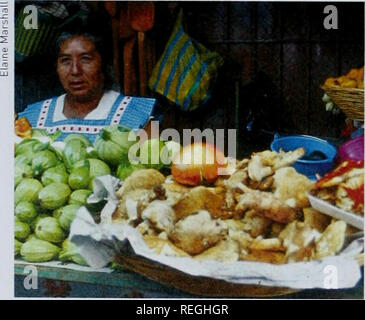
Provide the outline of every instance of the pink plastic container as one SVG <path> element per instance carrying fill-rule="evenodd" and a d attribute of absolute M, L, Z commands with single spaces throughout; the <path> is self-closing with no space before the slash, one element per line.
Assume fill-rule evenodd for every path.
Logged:
<path fill-rule="evenodd" d="M 339 162 L 350 159 L 355 161 L 364 160 L 364 135 L 351 139 L 340 146 L 338 150 L 338 158 Z"/>

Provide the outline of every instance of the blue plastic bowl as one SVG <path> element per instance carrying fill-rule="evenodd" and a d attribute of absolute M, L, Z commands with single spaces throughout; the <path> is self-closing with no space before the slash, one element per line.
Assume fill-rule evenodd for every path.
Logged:
<path fill-rule="evenodd" d="M 306 152 L 304 157 L 308 157 L 315 152 L 319 152 L 325 156 L 325 159 L 317 160 L 308 160 L 300 159 L 295 162 L 293 166 L 296 170 L 296 171 L 305 175 L 312 180 L 316 180 L 316 174 L 322 176 L 333 169 L 335 158 L 338 150 L 330 143 L 322 139 L 310 136 L 302 135 L 295 136 L 289 136 L 274 138 L 271 144 L 271 150 L 278 152 L 282 149 L 284 151 L 292 151 L 303 146 Z"/>

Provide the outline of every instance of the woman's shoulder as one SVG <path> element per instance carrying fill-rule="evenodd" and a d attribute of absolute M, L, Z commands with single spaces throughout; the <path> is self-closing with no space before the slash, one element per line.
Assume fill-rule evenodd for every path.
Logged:
<path fill-rule="evenodd" d="M 58 97 L 54 97 L 29 104 L 28 104 L 24 110 L 18 113 L 18 118 L 24 117 L 28 119 L 32 126 L 35 126 L 38 120 L 39 120 L 39 116 L 41 112 L 45 105 L 50 106 L 51 106 L 53 102 L 57 100 Z"/>
<path fill-rule="evenodd" d="M 156 99 L 152 97 L 143 97 L 131 95 L 131 96 L 126 95 L 123 93 L 112 89 L 110 90 L 105 91 L 104 95 L 112 97 L 127 98 L 128 98 L 135 101 L 142 102 L 147 102 L 147 101 L 151 103 L 156 101 Z"/>
<path fill-rule="evenodd" d="M 130 115 L 130 113 L 136 113 L 136 115 L 145 114 L 151 115 L 153 111 L 156 102 L 155 98 L 146 97 L 130 96 L 124 95 L 123 93 L 112 90 L 108 90 L 110 91 L 105 92 L 104 96 L 102 100 L 105 102 L 107 101 L 112 102 L 113 106 L 110 110 L 111 113 L 115 113 L 119 114 L 122 110 L 126 115 Z"/>
<path fill-rule="evenodd" d="M 31 110 L 34 110 L 40 108 L 46 103 L 50 104 L 53 101 L 57 100 L 58 96 L 57 96 L 42 100 L 32 103 L 28 104 L 22 113 L 23 112 Z"/>

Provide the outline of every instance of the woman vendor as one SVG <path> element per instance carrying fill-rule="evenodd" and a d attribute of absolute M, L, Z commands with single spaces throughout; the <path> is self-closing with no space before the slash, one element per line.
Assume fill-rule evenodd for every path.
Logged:
<path fill-rule="evenodd" d="M 131 97 L 109 89 L 111 84 L 110 76 L 106 70 L 106 59 L 104 59 L 104 47 L 101 38 L 82 32 L 84 33 L 62 33 L 57 42 L 57 73 L 60 81 L 65 91 L 65 94 L 32 104 L 17 116 L 27 118 L 33 128 L 46 129 L 48 133 L 63 132 L 58 139 L 62 140 L 70 133 L 81 133 L 86 135 L 92 143 L 103 127 L 110 125 L 123 125 L 132 129 L 139 129 L 145 127 L 152 114 L 156 99 Z"/>

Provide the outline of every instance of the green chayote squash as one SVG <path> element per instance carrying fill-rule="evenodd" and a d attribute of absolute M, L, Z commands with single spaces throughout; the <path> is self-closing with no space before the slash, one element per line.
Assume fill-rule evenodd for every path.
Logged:
<path fill-rule="evenodd" d="M 88 266 L 87 262 L 84 259 L 79 253 L 77 246 L 68 239 L 67 239 L 63 242 L 62 247 L 62 249 L 59 255 L 59 259 L 62 261 L 66 262 L 67 261 L 71 261 L 77 264 L 85 266 Z"/>
<path fill-rule="evenodd" d="M 58 243 L 62 242 L 65 238 L 66 237 L 64 232 L 61 227 L 56 218 L 52 217 L 48 217 L 44 218 L 41 218 L 37 223 L 35 230 L 36 237 L 41 240 L 44 240 L 53 243 Z"/>
<path fill-rule="evenodd" d="M 64 143 L 68 144 L 67 143 L 72 140 L 79 140 L 83 142 L 86 147 L 92 146 L 91 145 L 91 144 L 87 137 L 85 135 L 76 133 L 72 133 L 74 134 L 70 134 L 64 139 Z"/>
<path fill-rule="evenodd" d="M 89 185 L 91 179 L 90 174 L 90 168 L 86 166 L 84 167 L 73 168 L 68 178 L 68 183 L 70 187 L 74 190 L 82 189 L 86 189 Z"/>
<path fill-rule="evenodd" d="M 82 206 L 83 205 L 87 204 L 87 199 L 92 193 L 92 191 L 87 189 L 80 189 L 72 192 L 69 199 L 69 204 L 74 204 Z"/>
<path fill-rule="evenodd" d="M 51 216 L 45 213 L 39 213 L 35 218 L 30 224 L 31 229 L 34 233 L 35 232 L 36 226 L 39 220 L 43 218 L 45 218 Z"/>
<path fill-rule="evenodd" d="M 39 149 L 42 145 L 42 142 L 38 141 L 40 140 L 30 138 L 26 138 L 16 145 L 15 150 L 15 155 L 16 157 L 20 155 L 27 154 L 34 154 L 34 152 L 38 151 L 38 147 Z"/>
<path fill-rule="evenodd" d="M 14 179 L 14 183 L 15 187 L 16 188 L 23 179 L 28 178 L 33 178 L 34 173 L 32 168 L 29 164 L 25 163 L 19 163 L 15 165 Z"/>
<path fill-rule="evenodd" d="M 56 166 L 58 163 L 58 159 L 54 152 L 53 152 L 49 150 L 44 150 L 35 154 L 32 160 L 32 168 L 36 177 L 40 175 L 46 170 L 49 168 Z"/>
<path fill-rule="evenodd" d="M 69 232 L 71 224 L 75 217 L 78 210 L 81 206 L 79 205 L 74 204 L 70 204 L 61 208 L 61 212 L 58 218 L 58 221 L 63 230 L 64 230 L 67 232 Z"/>
<path fill-rule="evenodd" d="M 20 221 L 19 219 L 15 219 L 14 224 L 14 234 L 16 239 L 20 241 L 23 241 L 30 235 L 31 231 L 31 230 L 28 224 L 25 223 Z"/>
<path fill-rule="evenodd" d="M 58 219 L 62 212 L 63 207 L 61 207 L 53 211 L 52 216 L 53 217 L 57 219 Z"/>
<path fill-rule="evenodd" d="M 38 239 L 37 238 L 36 235 L 33 233 L 31 233 L 26 239 L 26 241 L 30 240 L 34 238 Z"/>
<path fill-rule="evenodd" d="M 151 139 L 144 141 L 140 147 L 140 161 L 144 166 L 155 169 L 160 170 L 163 166 L 164 165 L 161 158 L 164 147 L 164 142 L 156 138 L 152 139 Z"/>
<path fill-rule="evenodd" d="M 24 153 L 26 154 L 21 154 L 15 157 L 15 158 L 14 162 L 15 166 L 22 164 L 24 164 L 31 165 L 32 159 L 34 154 L 30 153 Z"/>
<path fill-rule="evenodd" d="M 87 158 L 93 158 L 97 159 L 98 157 L 97 151 L 96 151 L 94 147 L 88 147 L 87 150 Z"/>
<path fill-rule="evenodd" d="M 14 257 L 18 256 L 20 254 L 21 248 L 23 244 L 23 243 L 19 241 L 16 239 L 14 239 Z"/>
<path fill-rule="evenodd" d="M 62 206 L 68 202 L 68 199 L 71 193 L 71 190 L 68 185 L 63 183 L 54 182 L 40 190 L 38 198 L 39 198 L 40 206 L 45 209 L 52 210 L 56 209 Z"/>
<path fill-rule="evenodd" d="M 45 262 L 54 259 L 58 258 L 58 255 L 61 249 L 57 246 L 47 241 L 41 240 L 36 238 L 32 238 L 24 243 L 21 248 L 20 253 L 23 259 L 29 262 Z"/>
<path fill-rule="evenodd" d="M 80 140 L 78 139 L 72 139 L 66 143 L 65 147 L 63 151 L 63 157 L 65 165 L 68 170 L 71 170 L 73 165 L 77 162 L 81 160 L 85 160 L 87 157 L 87 153 L 85 144 Z"/>
<path fill-rule="evenodd" d="M 37 215 L 37 213 L 36 206 L 32 203 L 28 201 L 22 201 L 18 203 L 15 208 L 15 216 L 21 221 L 26 223 L 30 223 Z"/>
<path fill-rule="evenodd" d="M 35 139 L 42 141 L 45 141 L 50 143 L 56 140 L 62 133 L 61 131 L 56 131 L 56 132 L 52 134 L 47 132 L 47 131 L 48 130 L 44 129 L 33 128 L 32 133 L 32 138 Z"/>
<path fill-rule="evenodd" d="M 97 150 L 98 158 L 105 162 L 112 167 L 116 167 L 120 162 L 128 160 L 128 151 L 131 146 L 136 143 L 136 136 L 133 131 L 128 128 L 116 125 L 112 125 L 104 128 L 96 139 L 94 145 L 96 152 Z"/>
<path fill-rule="evenodd" d="M 68 174 L 66 170 L 66 168 L 64 164 L 60 164 L 58 165 L 53 167 L 46 170 L 42 175 L 41 180 L 43 185 L 46 186 L 54 182 L 57 182 L 67 184 L 68 180 Z"/>
<path fill-rule="evenodd" d="M 136 170 L 144 168 L 144 166 L 140 164 L 132 164 L 128 162 L 124 162 L 124 163 L 119 164 L 116 172 L 116 177 L 117 177 L 122 180 L 124 180 L 129 176 Z"/>
<path fill-rule="evenodd" d="M 65 145 L 66 145 L 64 141 L 56 141 L 52 142 L 49 148 L 52 151 L 57 155 L 58 159 L 62 161 L 63 163 L 63 152 Z"/>
<path fill-rule="evenodd" d="M 99 159 L 88 159 L 86 160 L 78 161 L 78 162 L 74 164 L 73 169 L 79 168 L 82 167 L 89 167 L 90 169 L 89 173 L 90 179 L 89 186 L 88 184 L 88 189 L 92 189 L 93 183 L 93 178 L 105 175 L 109 175 L 111 174 L 111 170 L 109 166 L 106 163 Z"/>
<path fill-rule="evenodd" d="M 18 184 L 15 190 L 14 198 L 16 206 L 19 202 L 23 201 L 27 201 L 32 202 L 34 203 L 38 201 L 38 196 L 43 187 L 43 186 L 38 180 L 31 178 L 25 178 Z"/>

